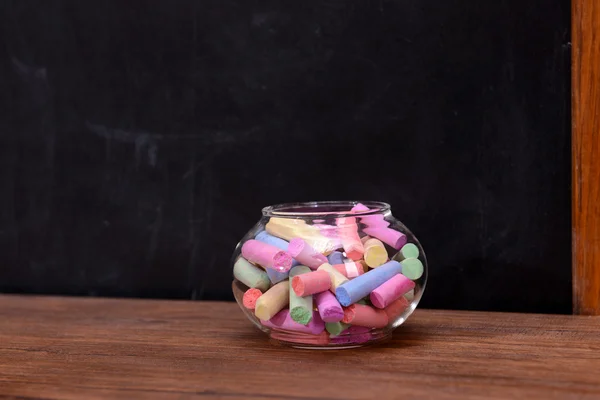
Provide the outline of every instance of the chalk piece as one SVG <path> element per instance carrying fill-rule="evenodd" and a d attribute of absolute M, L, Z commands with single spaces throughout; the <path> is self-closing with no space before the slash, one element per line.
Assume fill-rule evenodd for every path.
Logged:
<path fill-rule="evenodd" d="M 306 325 L 298 323 L 292 319 L 288 309 L 284 309 L 279 312 L 269 320 L 265 320 L 261 319 L 261 324 L 270 328 L 274 328 L 282 330 L 292 331 L 305 333 L 313 335 L 317 335 L 324 331 L 325 325 L 317 312 L 314 312 L 310 322 Z"/>
<path fill-rule="evenodd" d="M 296 295 L 302 297 L 329 290 L 331 286 L 331 279 L 327 271 L 319 271 L 319 270 L 295 276 L 292 280 L 292 288 Z"/>
<path fill-rule="evenodd" d="M 319 314 L 324 322 L 337 322 L 342 320 L 344 316 L 344 312 L 341 306 L 334 295 L 329 291 L 324 291 L 314 295 L 314 298 Z"/>
<path fill-rule="evenodd" d="M 378 308 L 383 309 L 396 300 L 400 298 L 415 287 L 415 283 L 405 276 L 401 274 L 397 274 L 372 291 L 370 295 L 370 300 L 373 305 Z"/>
<path fill-rule="evenodd" d="M 371 331 L 372 329 L 368 327 L 356 326 L 350 326 L 339 335 L 331 337 L 331 343 L 336 344 L 358 344 L 368 342 L 372 337 Z"/>
<path fill-rule="evenodd" d="M 289 281 L 290 286 L 289 301 L 289 305 L 290 315 L 293 320 L 304 325 L 308 324 L 312 318 L 313 314 L 313 297 L 309 295 L 304 297 L 297 296 L 291 286 L 293 281 Z M 298 266 L 291 269 L 289 275 L 291 280 L 295 276 L 311 272 L 311 269 L 305 266 Z"/>
<path fill-rule="evenodd" d="M 304 240 L 319 253 L 328 254 L 340 247 L 340 239 L 336 237 L 334 238 L 329 238 L 320 233 L 320 229 L 312 225 L 308 225 L 304 220 L 292 218 L 281 218 L 271 217 L 268 223 L 266 224 L 265 229 L 269 234 L 289 241 L 295 238 L 300 238 Z"/>
<path fill-rule="evenodd" d="M 249 309 L 250 310 L 254 310 L 256 305 L 256 302 L 258 299 L 262 294 L 262 293 L 259 289 L 251 288 L 244 293 L 242 302 L 245 308 Z"/>
<path fill-rule="evenodd" d="M 401 248 L 396 257 L 399 261 L 401 261 L 408 258 L 418 258 L 419 256 L 419 251 L 418 247 L 414 244 L 412 243 L 407 243 Z"/>
<path fill-rule="evenodd" d="M 359 262 L 346 262 L 342 264 L 333 265 L 333 267 L 347 278 L 354 278 L 364 273 L 364 269 L 363 265 Z"/>
<path fill-rule="evenodd" d="M 412 280 L 417 280 L 423 275 L 424 269 L 423 265 L 419 259 L 413 258 L 408 258 L 402 261 L 401 260 L 402 270 L 402 274 L 408 278 Z"/>
<path fill-rule="evenodd" d="M 363 244 L 364 247 L 365 242 L 371 239 L 373 239 L 369 236 L 365 236 L 361 238 L 361 241 Z"/>
<path fill-rule="evenodd" d="M 339 335 L 350 327 L 350 326 L 351 325 L 340 322 L 333 322 L 329 323 L 325 323 L 325 329 L 330 333 L 331 337 L 334 337 Z"/>
<path fill-rule="evenodd" d="M 400 232 L 390 228 L 386 227 L 378 227 L 376 228 L 365 228 L 364 231 L 367 234 L 382 241 L 395 249 L 399 249 L 406 244 L 407 240 L 406 235 Z"/>
<path fill-rule="evenodd" d="M 290 241 L 288 248 L 288 252 L 292 257 L 298 261 L 303 265 L 305 265 L 314 270 L 318 268 L 322 263 L 327 263 L 328 259 L 324 255 L 319 253 L 307 243 L 303 239 L 295 238 Z"/>
<path fill-rule="evenodd" d="M 355 278 L 344 283 L 336 289 L 336 296 L 341 305 L 348 306 L 367 296 L 376 288 L 395 275 L 401 272 L 402 268 L 400 263 L 392 260 Z"/>
<path fill-rule="evenodd" d="M 343 247 L 347 257 L 355 261 L 360 260 L 364 253 L 364 248 L 362 243 L 358 234 L 358 227 L 356 223 L 356 219 L 352 217 L 337 218 L 337 224 L 341 237 Z"/>
<path fill-rule="evenodd" d="M 266 268 L 270 268 L 280 272 L 286 272 L 291 268 L 292 262 L 292 257 L 286 252 L 281 250 L 274 246 L 252 239 L 247 241 L 246 241 L 242 247 L 242 256 L 249 261 L 257 263 Z"/>
<path fill-rule="evenodd" d="M 328 261 L 327 262 L 332 265 L 341 264 L 344 262 L 344 257 L 342 253 L 338 251 L 333 252 L 327 256 Z"/>
<path fill-rule="evenodd" d="M 410 302 L 412 302 L 414 298 L 414 290 L 415 289 L 411 290 L 403 296 Z"/>
<path fill-rule="evenodd" d="M 382 310 L 386 313 L 388 318 L 388 322 L 392 323 L 398 317 L 407 309 L 409 305 L 409 301 L 402 297 L 388 305 L 388 306 Z"/>
<path fill-rule="evenodd" d="M 364 243 L 364 260 L 369 267 L 374 268 L 384 264 L 388 259 L 388 255 L 384 245 L 380 240 L 372 238 L 368 240 Z"/>
<path fill-rule="evenodd" d="M 264 292 L 270 287 L 270 281 L 268 276 L 265 271 L 253 265 L 245 259 L 241 257 L 235 262 L 233 271 L 234 277 L 247 286 L 251 288 L 257 288 Z"/>
<path fill-rule="evenodd" d="M 384 220 L 384 215 L 380 214 L 374 214 L 372 215 L 366 215 L 358 217 L 358 221 L 364 224 L 368 227 L 388 227 L 390 223 Z M 361 212 L 370 211 L 370 209 L 362 204 L 360 202 L 350 210 L 353 212 Z"/>
<path fill-rule="evenodd" d="M 256 317 L 262 320 L 268 320 L 270 319 L 289 304 L 289 281 L 283 281 L 274 285 L 261 296 L 257 300 L 255 308 L 255 313 Z"/>
<path fill-rule="evenodd" d="M 280 282 L 289 278 L 289 271 L 283 272 L 279 272 L 270 268 L 266 268 L 266 272 L 272 284 L 274 284 Z"/>
<path fill-rule="evenodd" d="M 342 322 L 354 325 L 373 328 L 382 328 L 386 326 L 388 322 L 387 314 L 383 311 L 366 305 L 353 304 L 344 309 L 344 317 Z"/>
<path fill-rule="evenodd" d="M 260 233 L 256 235 L 255 239 L 262 242 L 276 247 L 283 251 L 288 251 L 289 242 L 277 237 L 273 236 L 269 234 L 265 231 L 261 231 Z M 296 260 L 292 260 L 292 268 L 299 265 L 301 264 Z"/>
<path fill-rule="evenodd" d="M 324 262 L 318 269 L 318 271 L 325 271 L 330 275 L 331 285 L 330 290 L 335 293 L 336 288 L 348 281 L 348 279 L 329 264 Z"/>

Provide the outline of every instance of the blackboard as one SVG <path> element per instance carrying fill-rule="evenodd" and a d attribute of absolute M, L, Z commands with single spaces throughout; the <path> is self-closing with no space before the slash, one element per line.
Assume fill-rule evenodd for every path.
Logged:
<path fill-rule="evenodd" d="M 571 308 L 569 106 L 569 1 L 557 0 L 510 0 L 491 2 L 455 0 L 301 1 L 180 0 L 176 1 L 51 1 L 14 0 L 0 2 L 0 225 L 0 292 L 206 299 L 231 299 L 229 257 L 238 240 L 258 221 L 262 206 L 289 201 L 367 199 L 390 202 L 394 214 L 416 234 L 426 250 L 431 268 L 422 307 L 569 313 Z"/>

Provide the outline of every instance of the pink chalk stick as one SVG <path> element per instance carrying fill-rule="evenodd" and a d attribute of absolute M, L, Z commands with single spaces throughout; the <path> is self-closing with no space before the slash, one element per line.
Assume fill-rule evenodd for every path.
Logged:
<path fill-rule="evenodd" d="M 386 307 L 402 296 L 407 293 L 415 287 L 415 283 L 413 281 L 401 274 L 397 274 L 372 291 L 370 295 L 371 303 L 376 307 L 382 309 Z"/>
<path fill-rule="evenodd" d="M 344 308 L 344 317 L 342 322 L 354 325 L 373 328 L 384 328 L 388 323 L 388 318 L 386 313 L 382 310 L 370 307 L 370 306 L 359 304 L 353 304 L 348 307 Z"/>
<path fill-rule="evenodd" d="M 407 236 L 400 232 L 387 227 L 378 227 L 376 228 L 365 228 L 364 231 L 368 235 L 378 239 L 392 247 L 398 250 L 407 243 Z"/>
<path fill-rule="evenodd" d="M 342 244 L 347 257 L 355 261 L 360 260 L 364 253 L 364 247 L 358 234 L 358 227 L 356 223 L 356 219 L 352 217 L 337 218 L 337 224 L 342 240 Z"/>
<path fill-rule="evenodd" d="M 298 238 L 293 238 L 290 242 L 287 250 L 289 254 L 301 264 L 307 266 L 312 269 L 317 269 L 321 265 L 328 262 L 327 258 L 322 254 L 317 251 L 311 246 L 302 239 Z"/>
<path fill-rule="evenodd" d="M 242 256 L 252 262 L 259 264 L 264 267 L 272 269 L 279 272 L 286 272 L 292 267 L 292 257 L 286 252 L 274 246 L 253 239 L 246 241 L 242 247 Z"/>
<path fill-rule="evenodd" d="M 313 335 L 317 335 L 324 331 L 325 325 L 318 312 L 313 312 L 313 317 L 307 325 L 303 325 L 297 322 L 292 319 L 288 309 L 283 309 L 267 321 L 261 320 L 261 324 L 270 328 L 306 333 Z"/>
<path fill-rule="evenodd" d="M 338 322 L 342 320 L 344 316 L 344 312 L 341 306 L 334 295 L 329 291 L 325 291 L 318 294 L 316 294 L 314 298 L 319 314 L 324 322 Z"/>
<path fill-rule="evenodd" d="M 335 337 L 331 338 L 331 343 L 340 344 L 356 344 L 368 342 L 372 336 L 371 332 L 371 328 L 358 326 L 351 326 L 339 335 Z"/>
<path fill-rule="evenodd" d="M 302 297 L 321 292 L 328 291 L 331 287 L 331 278 L 328 272 L 323 270 L 319 270 L 298 275 L 293 277 L 292 282 L 292 288 L 297 296 Z"/>
<path fill-rule="evenodd" d="M 384 216 L 380 214 L 376 214 L 372 215 L 367 215 L 358 217 L 360 222 L 364 223 L 368 227 L 387 227 L 391 224 L 389 222 L 385 221 Z M 361 212 L 370 211 L 370 209 L 362 204 L 360 202 L 350 210 L 353 212 Z"/>
<path fill-rule="evenodd" d="M 389 305 L 383 310 L 388 317 L 388 322 L 392 322 L 404 312 L 409 305 L 409 301 L 405 298 L 401 297 Z"/>
<path fill-rule="evenodd" d="M 347 263 L 333 265 L 333 267 L 341 273 L 348 278 L 354 278 L 364 273 L 364 269 L 363 265 L 359 262 L 345 262 Z"/>
<path fill-rule="evenodd" d="M 244 293 L 243 298 L 243 303 L 244 307 L 248 309 L 253 310 L 255 309 L 256 302 L 258 299 L 262 294 L 262 292 L 258 289 L 254 288 L 250 288 Z"/>

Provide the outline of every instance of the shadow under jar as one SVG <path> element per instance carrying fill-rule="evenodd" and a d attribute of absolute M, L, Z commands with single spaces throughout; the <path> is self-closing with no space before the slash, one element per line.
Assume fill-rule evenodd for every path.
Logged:
<path fill-rule="evenodd" d="M 424 251 L 413 233 L 392 215 L 389 205 L 383 202 L 365 201 L 332 201 L 282 204 L 263 208 L 261 219 L 242 239 L 235 249 L 232 259 L 234 280 L 232 286 L 235 299 L 250 321 L 277 342 L 300 348 L 353 348 L 391 338 L 392 330 L 402 324 L 415 309 L 422 295 L 427 280 L 427 264 Z"/>

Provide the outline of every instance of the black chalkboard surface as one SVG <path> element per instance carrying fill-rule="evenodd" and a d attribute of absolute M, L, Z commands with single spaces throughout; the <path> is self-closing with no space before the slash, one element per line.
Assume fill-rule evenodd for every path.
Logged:
<path fill-rule="evenodd" d="M 0 2 L 0 291 L 7 292 L 212 299 L 231 299 L 229 258 L 236 243 L 259 218 L 262 206 L 289 201 L 368 199 L 390 202 L 394 214 L 416 234 L 427 251 L 430 267 L 429 282 L 421 305 L 427 307 L 570 313 L 571 302 L 569 108 L 569 1 L 551 0 L 466 1 L 462 0 L 292 1 L 185 0 L 171 1 L 57 1 L 11 0 Z"/>

